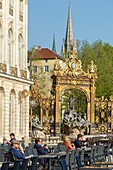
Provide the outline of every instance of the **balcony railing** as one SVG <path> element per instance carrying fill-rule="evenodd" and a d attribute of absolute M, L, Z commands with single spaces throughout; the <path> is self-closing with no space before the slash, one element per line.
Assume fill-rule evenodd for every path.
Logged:
<path fill-rule="evenodd" d="M 20 73 L 21 73 L 21 77 L 27 79 L 27 71 L 23 70 L 21 70 Z"/>
<path fill-rule="evenodd" d="M 10 73 L 15 76 L 17 76 L 17 68 L 15 67 L 10 67 Z"/>
<path fill-rule="evenodd" d="M 6 64 L 0 63 L 0 72 L 6 73 L 7 72 L 7 68 Z"/>

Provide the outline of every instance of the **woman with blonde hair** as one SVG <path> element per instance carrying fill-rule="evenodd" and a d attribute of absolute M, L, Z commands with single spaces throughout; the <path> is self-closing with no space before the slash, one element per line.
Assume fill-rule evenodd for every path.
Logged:
<path fill-rule="evenodd" d="M 75 150 L 75 146 L 72 144 L 71 143 L 68 137 L 66 136 L 63 137 L 63 142 L 67 150 Z"/>

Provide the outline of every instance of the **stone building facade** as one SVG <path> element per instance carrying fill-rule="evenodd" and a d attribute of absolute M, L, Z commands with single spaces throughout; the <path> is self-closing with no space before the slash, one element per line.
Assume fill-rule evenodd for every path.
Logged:
<path fill-rule="evenodd" d="M 28 93 L 31 82 L 29 78 L 29 73 L 27 65 L 27 31 L 28 27 L 27 23 L 28 19 L 28 0 L 0 0 L 0 137 L 2 140 L 3 136 L 8 137 L 9 137 L 9 133 L 14 132 L 17 138 L 21 138 L 23 136 L 27 138 L 28 136 L 29 138 L 29 98 Z"/>

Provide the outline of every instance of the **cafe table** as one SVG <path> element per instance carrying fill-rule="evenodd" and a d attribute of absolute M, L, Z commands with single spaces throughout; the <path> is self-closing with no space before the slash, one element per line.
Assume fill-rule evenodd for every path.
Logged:
<path fill-rule="evenodd" d="M 113 167 L 109 167 L 101 166 L 100 167 L 96 166 L 84 166 L 79 169 L 80 170 L 112 170 L 113 168 Z"/>
<path fill-rule="evenodd" d="M 113 169 L 113 162 L 109 162 L 105 161 L 103 162 L 93 162 L 92 165 L 97 166 L 106 166 L 104 165 L 108 166 L 110 166 L 108 165 L 112 166 Z"/>
<path fill-rule="evenodd" d="M 62 157 L 66 155 L 66 152 L 62 152 L 54 153 L 53 152 L 45 155 L 38 155 L 38 158 L 41 159 L 48 159 L 48 170 L 51 170 L 51 160 L 53 159 L 57 160 L 58 159 L 59 161 L 60 157 L 62 160 Z"/>
<path fill-rule="evenodd" d="M 51 160 L 57 158 L 57 155 L 55 154 L 48 154 L 46 155 L 38 155 L 38 158 L 43 159 L 48 159 L 48 170 L 51 170 Z"/>

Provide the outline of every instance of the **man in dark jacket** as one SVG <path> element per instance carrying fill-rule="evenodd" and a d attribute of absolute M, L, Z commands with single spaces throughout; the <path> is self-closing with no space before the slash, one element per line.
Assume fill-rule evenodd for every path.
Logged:
<path fill-rule="evenodd" d="M 25 159 L 25 155 L 23 149 L 20 144 L 19 141 L 15 140 L 12 140 L 11 142 L 11 146 L 9 150 L 11 152 L 14 154 L 15 159 Z"/>
<path fill-rule="evenodd" d="M 42 141 L 43 142 L 41 138 L 37 138 L 36 140 L 35 138 L 35 143 L 34 148 L 38 149 L 37 150 L 38 155 L 44 155 L 48 153 L 47 150 L 46 151 L 42 145 Z"/>
<path fill-rule="evenodd" d="M 36 138 L 35 141 L 34 149 L 35 147 L 37 150 L 38 155 L 44 155 L 48 154 L 48 151 L 46 150 L 45 149 L 42 145 L 43 142 L 41 138 Z M 46 158 L 45 160 L 43 159 L 39 159 L 39 161 L 40 165 L 44 167 L 47 162 Z"/>
<path fill-rule="evenodd" d="M 81 143 L 83 139 L 83 135 L 82 134 L 78 134 L 77 136 L 77 140 L 76 138 L 74 142 L 75 148 L 81 148 Z"/>

